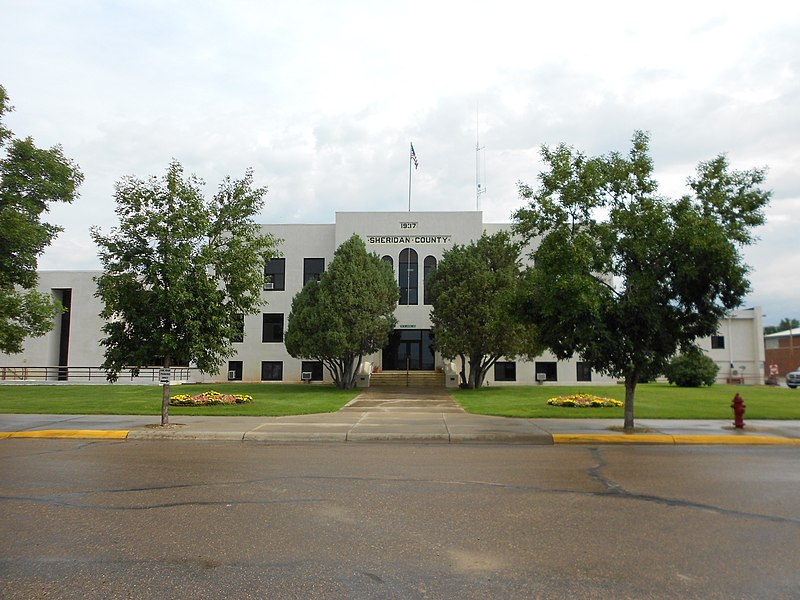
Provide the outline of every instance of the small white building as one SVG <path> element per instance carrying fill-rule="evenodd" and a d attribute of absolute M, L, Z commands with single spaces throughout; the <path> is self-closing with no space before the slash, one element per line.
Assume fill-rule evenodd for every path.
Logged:
<path fill-rule="evenodd" d="M 717 377 L 717 383 L 739 383 L 755 385 L 764 385 L 765 350 L 763 332 L 762 312 L 760 307 L 732 311 L 720 322 L 716 335 L 698 340 L 698 344 L 720 367 Z"/>
<path fill-rule="evenodd" d="M 365 241 L 366 247 L 392 266 L 400 287 L 400 298 L 395 313 L 398 323 L 385 349 L 365 359 L 379 371 L 446 371 L 449 365 L 431 346 L 430 306 L 424 281 L 446 251 L 455 244 L 468 244 L 478 239 L 485 230 L 489 234 L 510 228 L 509 224 L 483 224 L 481 212 L 338 212 L 334 224 L 292 224 L 262 225 L 263 230 L 281 239 L 280 258 L 272 259 L 264 268 L 269 277 L 262 296 L 265 303 L 260 314 L 245 316 L 242 340 L 234 344 L 236 355 L 220 366 L 219 376 L 192 375 L 193 379 L 300 382 L 303 373 L 317 382 L 330 380 L 321 363 L 295 359 L 287 353 L 283 340 L 292 300 L 310 278 L 317 278 L 328 267 L 337 247 L 355 233 Z M 23 370 L 32 373 L 35 367 L 49 367 L 44 378 L 63 379 L 80 368 L 93 368 L 96 376 L 103 357 L 100 311 L 103 305 L 94 295 L 97 272 L 40 271 L 39 290 L 51 291 L 70 311 L 59 317 L 52 332 L 40 338 L 27 341 L 23 355 L 0 355 L 0 379 L 19 379 Z M 720 325 L 719 334 L 700 343 L 721 366 L 720 381 L 731 380 L 762 384 L 764 354 L 760 310 L 736 311 Z M 532 361 L 500 361 L 487 377 L 487 385 L 559 385 L 615 383 L 615 379 L 595 372 L 577 358 L 560 362 L 547 352 Z M 458 382 L 448 375 L 448 386 Z"/>

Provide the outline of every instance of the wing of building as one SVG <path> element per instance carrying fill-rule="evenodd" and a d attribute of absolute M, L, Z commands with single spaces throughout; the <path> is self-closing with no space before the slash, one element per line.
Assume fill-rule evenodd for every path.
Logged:
<path fill-rule="evenodd" d="M 369 249 L 393 267 L 401 291 L 395 314 L 398 323 L 386 348 L 367 359 L 372 371 L 388 377 L 393 373 L 434 374 L 433 381 L 445 385 L 457 385 L 457 377 L 431 345 L 430 307 L 425 287 L 426 277 L 441 259 L 444 251 L 456 244 L 468 244 L 478 239 L 484 231 L 491 233 L 510 228 L 510 224 L 484 224 L 481 212 L 338 212 L 334 224 L 290 224 L 262 225 L 264 230 L 283 240 L 280 249 L 283 257 L 271 260 L 264 268 L 269 277 L 262 296 L 265 301 L 261 314 L 245 316 L 242 340 L 234 344 L 237 354 L 220 367 L 220 375 L 210 376 L 187 370 L 186 379 L 212 381 L 229 380 L 298 382 L 302 380 L 329 381 L 321 363 L 297 360 L 289 355 L 282 341 L 293 298 L 310 278 L 318 278 L 330 263 L 337 247 L 355 233 L 363 239 Z M 26 341 L 24 354 L 0 356 L 0 379 L 85 379 L 93 370 L 95 379 L 102 380 L 101 313 L 101 303 L 95 296 L 94 271 L 41 271 L 38 288 L 52 292 L 70 310 L 57 318 L 54 329 L 44 337 Z M 720 324 L 718 334 L 699 343 L 720 366 L 719 380 L 763 384 L 764 350 L 760 309 L 735 311 Z M 593 371 L 577 357 L 561 362 L 546 352 L 532 361 L 501 360 L 487 376 L 487 385 L 559 385 L 615 383 L 614 379 Z"/>
<path fill-rule="evenodd" d="M 788 373 L 796 370 L 800 370 L 800 327 L 778 332 L 764 336 L 767 368 L 765 374 L 768 376 L 784 376 Z"/>

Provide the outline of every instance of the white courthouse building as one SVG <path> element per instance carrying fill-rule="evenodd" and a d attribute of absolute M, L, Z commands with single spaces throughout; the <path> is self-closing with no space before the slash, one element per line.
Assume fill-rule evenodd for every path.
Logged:
<path fill-rule="evenodd" d="M 279 255 L 264 267 L 269 280 L 264 289 L 262 313 L 245 316 L 243 338 L 233 344 L 237 354 L 220 366 L 219 375 L 204 375 L 189 369 L 176 377 L 196 381 L 300 382 L 303 378 L 318 381 L 330 381 L 320 362 L 297 360 L 288 354 L 283 342 L 292 300 L 309 278 L 317 278 L 328 267 L 337 247 L 355 233 L 361 237 L 367 248 L 392 266 L 400 287 L 400 298 L 395 313 L 398 323 L 384 350 L 366 358 L 372 371 L 384 373 L 396 371 L 442 373 L 441 384 L 458 385 L 457 376 L 431 345 L 430 301 L 424 284 L 427 276 L 453 244 L 468 244 L 478 239 L 485 230 L 489 234 L 508 229 L 511 225 L 484 223 L 480 211 L 448 212 L 409 212 L 337 212 L 334 224 L 287 224 L 263 225 L 263 230 L 280 238 Z M 85 380 L 88 368 L 93 369 L 93 382 L 102 380 L 103 349 L 99 342 L 102 336 L 101 301 L 94 296 L 96 271 L 41 271 L 38 289 L 52 292 L 69 310 L 57 318 L 53 330 L 43 337 L 27 340 L 22 355 L 0 355 L 0 380 L 24 379 Z M 764 349 L 760 308 L 735 311 L 721 323 L 717 334 L 699 343 L 720 366 L 719 380 L 763 384 Z M 546 352 L 532 361 L 505 359 L 487 374 L 487 385 L 556 385 L 613 383 L 617 380 L 590 370 L 578 357 L 561 362 Z M 364 373 L 358 385 L 369 385 L 369 373 Z"/>

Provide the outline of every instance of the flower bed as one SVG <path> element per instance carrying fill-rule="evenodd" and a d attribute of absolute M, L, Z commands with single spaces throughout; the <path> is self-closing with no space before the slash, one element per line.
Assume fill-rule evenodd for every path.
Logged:
<path fill-rule="evenodd" d="M 547 402 L 548 405 L 566 407 L 589 408 L 616 407 L 620 407 L 625 406 L 623 402 L 614 399 L 601 397 L 583 393 L 579 393 L 568 396 L 550 398 Z"/>
<path fill-rule="evenodd" d="M 172 406 L 197 406 L 226 405 L 245 404 L 252 403 L 253 399 L 252 396 L 245 394 L 225 394 L 211 390 L 197 395 L 181 394 L 170 397 L 169 404 Z"/>

